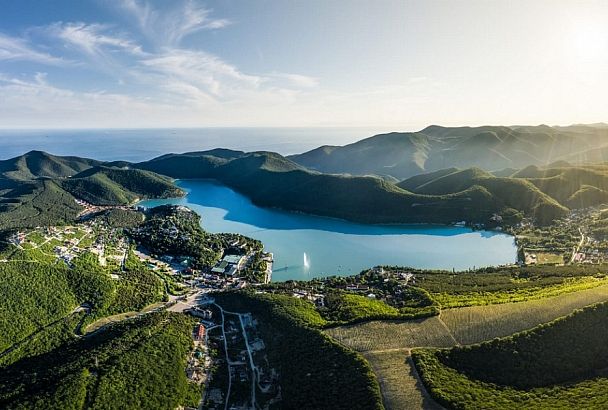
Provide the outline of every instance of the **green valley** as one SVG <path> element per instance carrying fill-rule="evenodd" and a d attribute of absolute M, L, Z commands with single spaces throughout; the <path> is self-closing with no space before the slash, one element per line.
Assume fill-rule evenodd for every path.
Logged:
<path fill-rule="evenodd" d="M 79 0 L 0 0 L 0 410 L 608 410 L 608 0 L 355 0 Z"/>
<path fill-rule="evenodd" d="M 352 152 L 326 148 L 309 156 L 288 158 L 272 152 L 244 152 L 220 149 L 162 156 L 140 163 L 98 161 L 73 157 L 60 157 L 36 151 L 0 163 L 0 217 L 2 245 L 0 252 L 0 291 L 7 296 L 0 320 L 0 365 L 4 376 L 0 404 L 7 408 L 110 408 L 118 402 L 122 408 L 232 407 L 287 408 L 437 408 L 438 404 L 451 408 L 473 408 L 480 400 L 505 409 L 517 402 L 539 408 L 581 404 L 603 386 L 603 365 L 588 358 L 601 356 L 603 332 L 595 332 L 570 351 L 571 361 L 554 360 L 572 346 L 563 341 L 599 325 L 605 305 L 587 306 L 608 301 L 606 213 L 608 170 L 605 165 L 537 162 L 532 166 L 490 171 L 483 163 L 463 169 L 455 158 L 448 168 L 437 167 L 426 135 L 407 136 L 407 147 L 417 151 L 397 167 L 402 174 L 382 175 L 368 168 L 359 175 L 320 173 L 309 161 L 335 155 L 345 161 Z M 201 215 L 182 205 L 136 206 L 139 199 L 180 197 L 185 194 L 172 179 L 213 179 L 249 197 L 256 205 L 368 223 L 433 223 L 501 230 L 515 237 L 520 264 L 455 271 L 379 265 L 354 275 L 271 283 L 273 257 L 260 241 L 233 233 L 210 233 L 201 228 Z M 530 148 L 522 134 L 536 135 L 539 130 L 431 130 L 437 138 L 451 138 L 452 147 L 484 144 Z M 564 154 L 575 142 L 583 147 L 590 137 L 573 137 L 568 130 L 546 131 Z M 402 134 L 362 142 L 368 155 L 389 155 L 385 147 L 372 147 L 379 141 L 390 141 L 390 152 L 401 146 Z M 551 365 L 555 371 L 526 379 L 518 376 L 525 368 L 534 374 Z M 119 394 L 126 384 L 138 386 L 129 396 Z M 450 133 L 466 133 L 461 140 Z"/>

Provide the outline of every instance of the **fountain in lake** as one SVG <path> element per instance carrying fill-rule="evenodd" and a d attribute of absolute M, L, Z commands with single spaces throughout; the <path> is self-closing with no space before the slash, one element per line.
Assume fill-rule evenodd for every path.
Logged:
<path fill-rule="evenodd" d="M 306 253 L 307 252 L 304 252 L 303 257 L 304 268 L 307 269 L 310 267 L 310 262 Z"/>

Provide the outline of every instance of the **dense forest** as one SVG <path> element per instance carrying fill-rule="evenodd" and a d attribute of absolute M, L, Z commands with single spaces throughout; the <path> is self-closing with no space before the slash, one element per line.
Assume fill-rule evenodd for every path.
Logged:
<path fill-rule="evenodd" d="M 61 266 L 50 266 L 36 262 L 7 262 L 0 264 L 0 292 L 2 296 L 2 309 L 0 309 L 0 351 L 3 351 L 13 344 L 41 328 L 50 324 L 68 315 L 80 303 L 68 278 L 68 269 Z"/>
<path fill-rule="evenodd" d="M 73 222 L 77 217 L 82 208 L 75 201 L 74 196 L 60 187 L 56 182 L 49 180 L 15 183 L 11 182 L 6 185 L 7 189 L 2 189 L 2 183 L 0 179 L 0 230 L 16 228 L 29 228 L 40 226 L 62 225 Z"/>
<path fill-rule="evenodd" d="M 104 166 L 101 162 L 84 158 L 70 157 L 61 157 L 37 151 L 33 151 L 18 157 L 0 161 L 0 230 L 15 228 L 29 228 L 39 226 L 63 225 L 74 222 L 82 209 L 75 200 L 80 199 L 96 205 L 128 205 L 137 199 L 179 196 L 185 194 L 169 178 L 142 170 Z"/>
<path fill-rule="evenodd" d="M 0 311 L 0 352 L 25 338 L 58 321 L 68 318 L 73 310 L 83 303 L 91 308 L 85 322 L 90 322 L 99 317 L 129 311 L 137 311 L 150 304 L 162 300 L 164 294 L 162 282 L 147 267 L 132 256 L 128 258 L 124 271 L 118 280 L 111 279 L 109 273 L 99 264 L 95 255 L 86 253 L 73 260 L 72 266 L 68 266 L 62 262 L 45 262 L 32 257 L 29 262 L 21 259 L 29 253 L 21 252 L 13 255 L 11 260 L 0 264 L 0 293 L 4 296 L 3 307 Z"/>
<path fill-rule="evenodd" d="M 85 337 L 73 340 L 36 357 L 26 358 L 2 368 L 0 372 L 0 407 L 10 409 L 160 409 L 172 409 L 180 405 L 195 405 L 201 397 L 194 397 L 184 371 L 187 352 L 192 348 L 191 334 L 194 323 L 186 315 L 155 313 L 130 321 L 115 324 L 92 337 Z"/>
<path fill-rule="evenodd" d="M 132 210 L 123 209 L 117 208 L 113 208 L 108 210 L 102 214 L 97 217 L 101 219 L 111 228 L 125 229 L 134 227 L 142 223 L 144 219 L 144 215 L 140 212 Z"/>
<path fill-rule="evenodd" d="M 76 197 L 90 203 L 102 205 L 128 205 L 139 199 L 177 197 L 185 194 L 167 178 L 147 171 L 129 169 L 102 167 L 98 166 L 87 170 L 66 179 L 60 181 L 61 186 Z"/>

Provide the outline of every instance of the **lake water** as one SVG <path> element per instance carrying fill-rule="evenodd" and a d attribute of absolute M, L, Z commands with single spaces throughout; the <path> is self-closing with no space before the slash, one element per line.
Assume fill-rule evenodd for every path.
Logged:
<path fill-rule="evenodd" d="M 410 225 L 388 226 L 358 224 L 340 220 L 256 207 L 248 198 L 220 184 L 210 181 L 179 180 L 178 185 L 188 192 L 187 197 L 175 199 L 142 201 L 142 205 L 150 207 L 165 204 L 185 205 L 198 212 L 202 217 L 202 227 L 209 232 L 229 232 L 238 233 L 263 241 L 266 250 L 274 254 L 273 282 L 292 279 L 305 280 L 315 277 L 335 275 L 354 275 L 366 268 L 378 265 L 399 265 L 419 268 L 461 270 L 469 268 L 512 263 L 516 261 L 516 249 L 513 237 L 501 233 L 486 231 L 473 231 L 467 228 L 429 225 Z"/>

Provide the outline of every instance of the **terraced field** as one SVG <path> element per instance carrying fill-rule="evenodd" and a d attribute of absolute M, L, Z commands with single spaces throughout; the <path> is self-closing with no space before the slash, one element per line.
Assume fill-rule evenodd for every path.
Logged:
<path fill-rule="evenodd" d="M 599 302 L 608 300 L 608 284 L 595 288 L 544 299 L 517 303 L 472 307 L 444 310 L 440 316 L 417 321 L 401 322 L 378 321 L 334 328 L 325 331 L 331 336 L 345 345 L 364 354 L 380 380 L 384 403 L 387 409 L 431 409 L 440 408 L 437 404 L 431 401 L 421 387 L 409 358 L 409 349 L 416 347 L 449 347 L 459 344 L 471 344 L 519 332 L 568 314 L 577 309 Z"/>
<path fill-rule="evenodd" d="M 408 409 L 427 409 L 434 410 L 442 408 L 428 395 L 416 373 L 413 365 L 409 356 L 409 350 L 402 349 L 385 351 L 369 352 L 363 354 L 371 365 L 373 370 L 379 377 L 379 381 L 383 397 L 383 402 L 386 409 L 402 409 L 405 403 Z"/>
<path fill-rule="evenodd" d="M 368 352 L 392 350 L 426 346 L 435 347 L 450 347 L 458 343 L 450 335 L 448 329 L 438 316 L 425 319 L 401 322 L 393 321 L 377 321 L 367 322 L 350 326 L 345 326 L 329 329 L 325 332 L 348 347 L 360 352 Z"/>
<path fill-rule="evenodd" d="M 599 287 L 555 297 L 518 303 L 461 308 L 442 311 L 441 318 L 457 341 L 461 344 L 473 344 L 499 337 L 507 336 L 520 331 L 525 330 L 550 321 L 570 313 L 574 310 L 596 303 L 608 300 L 608 284 Z"/>

